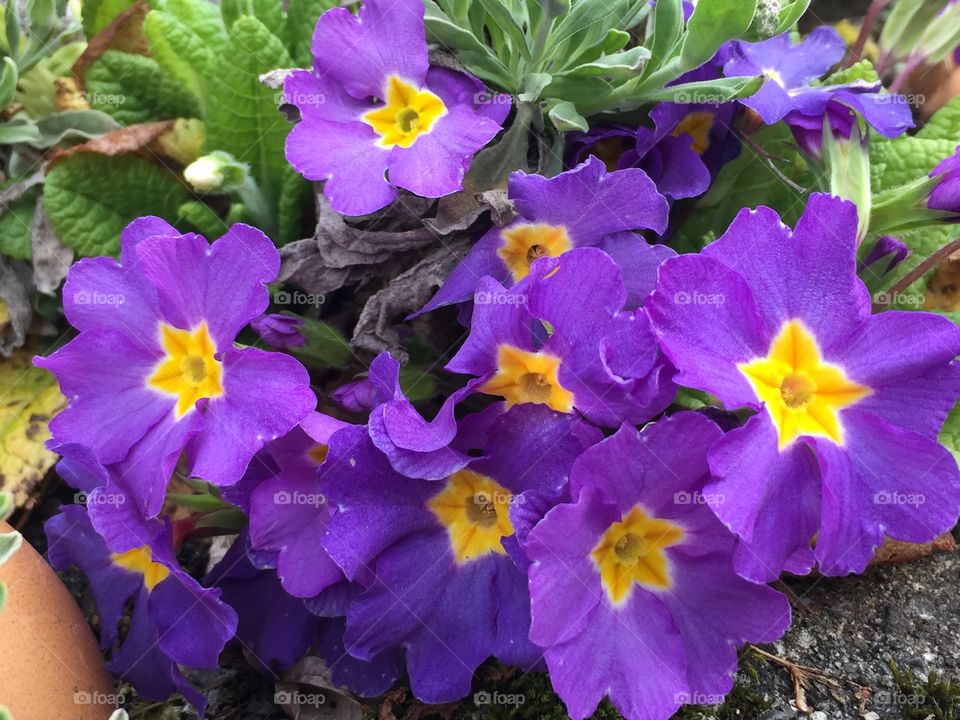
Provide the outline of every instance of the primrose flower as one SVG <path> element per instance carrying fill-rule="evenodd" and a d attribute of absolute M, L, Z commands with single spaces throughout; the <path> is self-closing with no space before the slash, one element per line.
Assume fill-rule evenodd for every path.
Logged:
<path fill-rule="evenodd" d="M 712 179 L 725 163 L 739 155 L 740 143 L 731 127 L 738 108 L 735 103 L 718 104 L 708 103 L 660 103 L 649 113 L 655 127 L 630 128 L 620 125 L 600 126 L 586 133 L 573 136 L 569 144 L 570 163 L 579 163 L 592 154 L 602 160 L 609 171 L 634 167 L 644 170 L 655 183 L 660 193 L 674 200 L 698 196 L 706 192 Z M 709 80 L 718 77 L 718 72 L 709 66 L 704 66 L 679 78 L 676 83 Z"/>
<path fill-rule="evenodd" d="M 306 340 L 300 331 L 304 323 L 302 318 L 292 315 L 274 313 L 265 315 L 250 322 L 252 328 L 266 344 L 277 349 L 289 351 L 305 346 Z"/>
<path fill-rule="evenodd" d="M 263 312 L 269 302 L 266 283 L 277 277 L 280 256 L 268 238 L 252 227 L 237 224 L 212 245 L 196 234 L 182 235 L 160 218 L 142 218 L 131 223 L 122 234 L 120 263 L 108 256 L 81 260 L 70 269 L 64 289 L 64 313 L 80 334 L 53 355 L 35 358 L 35 364 L 53 372 L 70 403 L 50 424 L 56 443 L 84 445 L 117 476 L 144 517 L 155 517 L 163 505 L 167 483 L 182 451 L 186 449 L 190 474 L 221 486 L 238 481 L 254 454 L 269 441 L 287 432 L 316 405 L 305 368 L 287 355 L 234 347 L 237 332 Z"/>
<path fill-rule="evenodd" d="M 597 424 L 616 427 L 623 422 L 645 422 L 666 408 L 677 390 L 671 381 L 673 370 L 660 351 L 645 310 L 623 311 L 627 295 L 620 267 L 606 254 L 597 248 L 579 248 L 556 258 L 543 258 L 534 263 L 529 276 L 509 290 L 492 278 L 484 278 L 477 292 L 470 334 L 461 349 L 445 368 L 449 371 L 473 375 L 480 379 L 479 392 L 504 397 L 508 406 L 527 403 L 544 404 L 558 412 L 569 413 L 575 410 Z"/>
<path fill-rule="evenodd" d="M 483 276 L 489 276 L 509 287 L 529 275 L 532 262 L 541 257 L 556 257 L 575 247 L 602 245 L 607 237 L 627 230 L 648 229 L 661 233 L 666 229 L 669 209 L 667 202 L 646 173 L 636 168 L 607 172 L 601 160 L 591 157 L 577 167 L 551 178 L 519 172 L 512 173 L 508 185 L 508 194 L 516 205 L 520 217 L 505 226 L 492 229 L 479 240 L 437 293 L 418 314 L 471 299 Z M 636 257 L 642 262 L 649 248 L 640 236 L 635 236 Z"/>
<path fill-rule="evenodd" d="M 259 567 L 274 567 L 285 591 L 295 597 L 312 598 L 343 581 L 343 575 L 336 564 L 319 548 L 330 517 L 333 512 L 319 486 L 317 470 L 326 455 L 329 437 L 347 424 L 314 412 L 308 421 L 266 446 L 257 456 L 259 463 L 249 471 L 255 477 L 241 482 L 237 491 L 249 493 L 247 502 L 228 491 L 227 498 L 245 508 L 249 516 L 249 537 L 251 549 L 257 553 Z"/>
<path fill-rule="evenodd" d="M 346 215 L 365 215 L 381 209 L 397 197 L 399 187 L 425 197 L 438 197 L 458 191 L 474 154 L 497 134 L 511 106 L 509 96 L 488 93 L 475 77 L 429 64 L 424 25 L 424 4 L 419 0 L 365 0 L 358 16 L 345 7 L 329 9 L 319 19 L 313 37 L 314 69 L 292 73 L 284 82 L 286 101 L 299 109 L 301 118 L 287 138 L 286 159 L 308 180 L 325 181 L 324 193 L 333 208 Z"/>
<path fill-rule="evenodd" d="M 62 570 L 74 565 L 85 573 L 90 583 L 100 619 L 101 647 L 112 650 L 109 668 L 113 674 L 133 684 L 140 696 L 160 702 L 173 693 L 181 693 L 203 714 L 206 699 L 189 684 L 178 666 L 215 669 L 221 651 L 237 630 L 237 614 L 221 600 L 220 590 L 204 588 L 180 568 L 174 555 L 169 529 L 157 520 L 153 525 L 154 534 L 139 547 L 123 553 L 112 553 L 94 529 L 81 505 L 69 505 L 48 521 L 45 528 L 49 544 L 48 557 L 51 565 Z M 118 642 L 126 605 L 132 600 L 133 607 L 130 621 L 122 642 Z"/>
<path fill-rule="evenodd" d="M 657 288 L 645 304 L 665 352 L 678 370 L 676 383 L 713 393 L 727 409 L 750 408 L 758 411 L 741 427 L 726 434 L 709 454 L 715 480 L 706 486 L 707 497 L 713 511 L 741 540 L 735 556 L 738 572 L 755 581 L 773 580 L 782 570 L 804 574 L 816 560 L 822 574 L 837 575 L 863 571 L 885 536 L 908 542 L 923 543 L 954 526 L 960 513 L 960 473 L 951 454 L 937 442 L 939 430 L 960 392 L 960 329 L 946 318 L 925 313 L 888 311 L 872 316 L 869 293 L 856 274 L 856 206 L 831 196 L 814 193 L 793 232 L 768 208 L 741 211 L 725 234 L 699 254 L 668 259 L 661 268 Z M 726 502 L 714 503 L 709 498 L 722 496 Z"/>
<path fill-rule="evenodd" d="M 207 583 L 214 584 L 222 590 L 222 599 L 238 613 L 237 637 L 266 668 L 286 669 L 298 662 L 312 645 L 325 662 L 335 685 L 348 687 L 356 694 L 371 697 L 385 693 L 403 673 L 403 655 L 395 650 L 384 653 L 371 662 L 361 661 L 349 655 L 343 648 L 342 637 L 346 621 L 341 617 L 319 617 L 311 612 L 304 601 L 287 594 L 274 570 L 260 568 L 251 561 L 247 536 L 241 534 L 206 579 Z"/>
<path fill-rule="evenodd" d="M 570 477 L 571 502 L 553 507 L 527 537 L 523 545 L 530 559 L 531 639 L 543 648 L 552 683 L 574 720 L 591 716 L 605 695 L 628 720 L 667 720 L 683 703 L 717 703 L 732 688 L 737 662 L 736 646 L 748 642 L 772 642 L 790 626 L 790 607 L 784 595 L 736 576 L 732 561 L 735 540 L 703 502 L 708 475 L 707 452 L 723 432 L 705 416 L 683 412 L 649 425 L 640 433 L 628 425 L 588 450 L 574 463 Z"/>
<path fill-rule="evenodd" d="M 927 202 L 927 207 L 934 210 L 938 210 L 954 214 L 960 220 L 960 146 L 953 154 L 940 163 L 930 173 L 930 178 L 939 178 L 940 182 L 930 193 Z"/>
<path fill-rule="evenodd" d="M 739 101 L 759 114 L 764 123 L 771 125 L 785 118 L 797 120 L 802 129 L 805 125 L 804 116 L 818 119 L 821 134 L 824 115 L 836 104 L 858 111 L 877 132 L 887 137 L 898 136 L 913 126 L 911 109 L 902 96 L 882 92 L 882 83 L 857 82 L 837 85 L 814 85 L 816 81 L 841 60 L 845 51 L 845 43 L 837 31 L 829 27 L 821 27 L 814 30 L 799 44 L 791 44 L 789 32 L 758 43 L 734 42 L 726 50 L 728 58 L 723 72 L 727 77 L 763 75 L 766 80 L 758 92 Z M 849 110 L 834 109 L 828 116 L 836 131 L 842 133 L 850 121 Z"/>
<path fill-rule="evenodd" d="M 484 455 L 441 481 L 412 479 L 397 473 L 361 426 L 342 429 L 331 438 L 327 460 L 320 470 L 322 486 L 339 511 L 331 518 L 323 545 L 349 578 L 363 582 L 367 588 L 350 606 L 344 638 L 346 649 L 357 658 L 370 659 L 393 647 L 404 647 L 412 692 L 426 703 L 445 703 L 468 695 L 475 669 L 492 655 L 504 664 L 530 668 L 538 662 L 541 653 L 527 638 L 530 623 L 526 576 L 512 561 L 504 544 L 514 533 L 512 522 L 513 508 L 524 504 L 528 492 L 560 492 L 566 485 L 569 467 L 588 442 L 595 442 L 599 434 L 576 420 L 540 407 L 522 407 L 498 415 L 488 430 L 475 438 L 460 437 Z M 372 571 L 372 583 L 363 580 Z"/>

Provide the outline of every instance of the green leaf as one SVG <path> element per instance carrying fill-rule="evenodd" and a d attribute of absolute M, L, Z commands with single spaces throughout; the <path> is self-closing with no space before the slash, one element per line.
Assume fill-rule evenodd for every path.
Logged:
<path fill-rule="evenodd" d="M 942 428 L 939 436 L 939 440 L 954 456 L 959 464 L 960 462 L 960 402 L 958 402 L 948 416 Z"/>
<path fill-rule="evenodd" d="M 8 5 L 4 16 L 6 43 L 11 56 L 15 59 L 19 58 L 19 53 L 22 37 L 22 31 L 18 12 L 15 6 Z"/>
<path fill-rule="evenodd" d="M 711 59 L 723 43 L 742 37 L 751 26 L 757 7 L 757 0 L 700 0 L 687 24 L 687 32 L 682 45 L 680 56 L 681 65 L 684 70 L 696 68 Z"/>
<path fill-rule="evenodd" d="M 85 80 L 92 107 L 105 112 L 124 125 L 184 117 L 198 117 L 200 112 L 196 99 L 171 75 L 162 68 L 155 59 L 108 49 L 87 71 Z"/>
<path fill-rule="evenodd" d="M 792 28 L 800 19 L 809 7 L 811 0 L 795 0 L 782 6 L 779 16 L 779 25 L 775 34 L 780 34 Z"/>
<path fill-rule="evenodd" d="M 205 90 L 205 78 L 213 73 L 216 60 L 214 52 L 200 36 L 187 24 L 171 14 L 154 10 L 146 16 L 143 27 L 143 32 L 149 43 L 151 53 L 161 67 L 172 76 L 176 78 L 193 97 L 198 107 L 202 107 Z"/>
<path fill-rule="evenodd" d="M 308 205 L 312 201 L 311 184 L 304 180 L 291 166 L 286 165 L 281 182 L 281 191 L 278 204 L 277 235 L 275 242 L 279 245 L 285 244 L 301 237 L 302 229 L 301 225 Z"/>
<path fill-rule="evenodd" d="M 82 41 L 65 45 L 49 56 L 41 58 L 28 72 L 22 74 L 19 79 L 16 100 L 21 104 L 28 115 L 33 118 L 42 118 L 58 111 L 59 107 L 56 103 L 56 88 L 54 83 L 57 78 L 71 75 L 73 64 L 82 53 L 86 46 Z"/>
<path fill-rule="evenodd" d="M 221 499 L 211 494 L 167 493 L 167 500 L 180 507 L 202 512 L 211 512 L 231 507 Z"/>
<path fill-rule="evenodd" d="M 642 93 L 643 102 L 669 102 L 685 104 L 722 103 L 741 97 L 753 94 L 763 82 L 762 78 L 740 77 L 727 78 L 674 85 Z"/>
<path fill-rule="evenodd" d="M 575 58 L 586 48 L 602 43 L 605 39 L 609 30 L 616 28 L 630 11 L 630 4 L 622 0 L 578 0 L 553 28 L 548 37 L 547 48 L 551 57 L 561 57 L 565 59 Z"/>
<path fill-rule="evenodd" d="M 916 137 L 928 139 L 951 139 L 956 142 L 960 142 L 960 96 L 953 99 L 934 114 L 930 120 L 917 132 Z"/>
<path fill-rule="evenodd" d="M 14 500 L 12 493 L 6 492 L 0 492 L 0 521 L 6 521 L 11 515 L 15 509 Z"/>
<path fill-rule="evenodd" d="M 0 611 L 2 611 L 6 603 L 8 592 L 5 584 L 0 581 Z M 12 716 L 6 708 L 0 705 L 0 720 L 13 720 Z"/>
<path fill-rule="evenodd" d="M 296 354 L 311 362 L 309 364 L 317 364 L 329 367 L 344 367 L 349 361 L 352 355 L 349 342 L 337 329 L 321 321 L 305 319 L 300 329 L 300 334 L 305 338 L 305 344 L 300 348 L 296 349 Z"/>
<path fill-rule="evenodd" d="M 36 203 L 36 190 L 30 190 L 23 196 L 5 208 L 0 207 L 0 254 L 23 260 L 30 260 L 31 254 L 32 226 Z"/>
<path fill-rule="evenodd" d="M 884 51 L 891 52 L 898 56 L 906 56 L 912 52 L 917 42 L 946 4 L 948 0 L 899 0 L 894 6 L 888 17 L 880 36 L 879 45 Z"/>
<path fill-rule="evenodd" d="M 21 533 L 13 532 L 0 534 L 0 565 L 4 564 L 20 547 L 23 539 Z"/>
<path fill-rule="evenodd" d="M 871 178 L 875 194 L 886 190 L 904 185 L 914 180 L 925 176 L 942 160 L 953 153 L 957 145 L 957 139 L 950 140 L 904 136 L 895 140 L 871 143 Z"/>
<path fill-rule="evenodd" d="M 243 511 L 238 508 L 231 507 L 213 512 L 200 518 L 196 525 L 197 528 L 214 528 L 226 531 L 232 531 L 237 532 L 243 529 L 247 524 L 247 518 Z"/>
<path fill-rule="evenodd" d="M 587 132 L 589 129 L 589 125 L 585 118 L 578 112 L 576 107 L 572 102 L 566 101 L 562 101 L 553 106 L 549 111 L 548 115 L 556 128 L 562 132 L 573 131 Z"/>
<path fill-rule="evenodd" d="M 456 50 L 459 58 L 469 70 L 482 79 L 491 82 L 511 91 L 517 90 L 515 77 L 492 51 L 470 31 L 456 24 L 432 3 L 426 3 L 425 25 L 428 39 L 451 50 Z"/>
<path fill-rule="evenodd" d="M 178 214 L 204 236 L 209 238 L 221 236 L 228 227 L 212 208 L 204 203 L 196 200 L 190 200 L 179 207 Z"/>
<path fill-rule="evenodd" d="M 566 70 L 564 74 L 586 76 L 606 77 L 616 80 L 622 80 L 635 76 L 644 65 L 650 57 L 650 51 L 641 45 L 628 50 L 601 57 L 594 61 L 582 64 L 573 68 Z"/>
<path fill-rule="evenodd" d="M 18 68 L 16 63 L 11 57 L 4 57 L 2 65 L 0 69 L 0 109 L 6 108 L 13 100 L 16 92 L 18 79 Z"/>
<path fill-rule="evenodd" d="M 423 368 L 408 365 L 401 368 L 399 372 L 399 382 L 404 393 L 411 402 L 416 402 L 435 396 L 437 392 L 437 383 L 434 377 L 424 372 Z"/>
<path fill-rule="evenodd" d="M 80 109 L 78 110 L 66 110 L 53 113 L 37 121 L 36 125 L 40 135 L 39 142 L 33 146 L 43 149 L 69 142 L 81 142 L 120 128 L 120 124 L 109 115 L 98 110 Z"/>
<path fill-rule="evenodd" d="M 683 29 L 683 12 L 681 0 L 661 0 L 656 6 L 653 17 L 653 32 L 648 41 L 651 54 L 650 70 L 658 67 L 670 56 L 677 43 Z"/>
<path fill-rule="evenodd" d="M 530 49 L 523 31 L 505 5 L 502 0 L 478 0 L 488 15 L 490 20 L 509 38 L 511 47 L 526 59 L 530 59 Z"/>
<path fill-rule="evenodd" d="M 540 97 L 543 91 L 551 82 L 553 78 L 549 73 L 530 73 L 523 78 L 522 85 L 522 91 L 517 99 L 522 102 L 536 102 Z"/>
<path fill-rule="evenodd" d="M 220 150 L 231 153 L 238 161 L 248 163 L 269 207 L 275 211 L 287 165 L 284 154 L 284 143 L 290 126 L 277 111 L 276 92 L 260 83 L 259 75 L 277 68 L 290 67 L 292 61 L 284 45 L 256 18 L 246 16 L 238 19 L 231 28 L 226 51 L 219 56 L 217 70 L 211 79 L 206 121 L 205 152 Z"/>
<path fill-rule="evenodd" d="M 100 32 L 125 10 L 133 5 L 136 0 L 84 0 L 82 7 L 82 20 L 84 33 L 87 38 L 91 38 Z"/>
<path fill-rule="evenodd" d="M 188 192 L 177 179 L 136 156 L 124 155 L 112 157 L 91 153 L 78 153 L 62 159 L 48 173 L 44 188 L 45 208 L 57 235 L 65 245 L 72 248 L 81 256 L 115 255 L 119 252 L 119 233 L 134 218 L 145 215 L 156 215 L 175 223 L 179 207 L 188 199 Z"/>
<path fill-rule="evenodd" d="M 823 83 L 824 86 L 846 84 L 856 82 L 879 83 L 880 79 L 872 63 L 868 59 L 863 59 L 849 67 L 841 70 L 830 75 Z"/>
<path fill-rule="evenodd" d="M 313 31 L 320 15 L 327 10 L 341 4 L 336 0 L 289 0 L 287 7 L 286 28 L 286 41 L 292 57 L 297 67 L 308 67 L 312 65 L 312 56 L 311 47 Z"/>

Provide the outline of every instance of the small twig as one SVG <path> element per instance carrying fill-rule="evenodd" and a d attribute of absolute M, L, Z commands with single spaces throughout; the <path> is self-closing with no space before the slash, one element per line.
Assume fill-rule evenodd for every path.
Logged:
<path fill-rule="evenodd" d="M 856 689 L 859 697 L 866 693 L 870 693 L 870 688 L 866 687 L 846 678 L 835 678 L 818 669 L 798 664 L 781 657 L 772 654 L 752 644 L 747 646 L 749 650 L 762 657 L 778 664 L 787 669 L 790 674 L 794 689 L 795 700 L 798 710 L 805 714 L 810 714 L 814 710 L 806 703 L 806 681 L 813 681 L 824 685 L 835 691 L 841 690 L 845 684 Z"/>
<path fill-rule="evenodd" d="M 803 195 L 809 191 L 795 183 L 780 170 L 773 161 L 775 158 L 769 154 L 766 150 L 758 145 L 748 136 L 744 134 L 740 134 L 740 139 L 759 157 L 764 160 L 773 173 L 783 182 L 796 192 Z"/>
<path fill-rule="evenodd" d="M 858 37 L 841 66 L 841 69 L 846 69 L 862 59 L 863 52 L 881 12 L 889 4 L 891 0 L 873 0 L 866 15 Z"/>
<path fill-rule="evenodd" d="M 908 273 L 885 293 L 889 297 L 893 298 L 902 293 L 930 270 L 944 261 L 955 252 L 960 251 L 960 237 L 935 252 Z M 886 304 L 874 304 L 874 312 L 882 310 L 886 307 Z"/>

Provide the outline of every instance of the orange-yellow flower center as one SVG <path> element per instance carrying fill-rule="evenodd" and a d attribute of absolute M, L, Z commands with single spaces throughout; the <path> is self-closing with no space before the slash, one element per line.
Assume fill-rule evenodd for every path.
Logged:
<path fill-rule="evenodd" d="M 126 570 L 142 575 L 144 583 L 148 590 L 152 591 L 154 587 L 169 576 L 170 571 L 165 565 L 153 561 L 151 552 L 148 546 L 143 546 L 121 553 L 114 553 L 111 557 L 114 564 Z"/>
<path fill-rule="evenodd" d="M 848 379 L 843 369 L 824 360 L 813 334 L 797 319 L 785 323 L 773 341 L 768 356 L 737 365 L 769 412 L 777 431 L 781 451 L 800 436 L 824 437 L 839 445 L 843 444 L 843 431 L 839 412 L 871 394 L 872 390 Z"/>
<path fill-rule="evenodd" d="M 572 243 L 564 227 L 545 224 L 520 223 L 501 231 L 503 242 L 497 252 L 507 266 L 515 282 L 519 282 L 529 274 L 532 263 L 540 257 L 558 257 L 563 253 L 572 248 Z"/>
<path fill-rule="evenodd" d="M 377 146 L 384 148 L 400 147 L 409 149 L 421 135 L 429 133 L 440 118 L 447 114 L 447 110 L 441 98 L 429 90 L 419 88 L 413 84 L 395 75 L 389 75 L 385 91 L 385 104 L 362 115 L 361 119 L 373 128 L 378 135 Z"/>
<path fill-rule="evenodd" d="M 693 112 L 684 117 L 671 134 L 675 137 L 685 134 L 691 137 L 693 141 L 691 148 L 699 155 L 703 155 L 709 147 L 710 143 L 709 135 L 715 120 L 714 114 L 706 111 Z"/>
<path fill-rule="evenodd" d="M 615 605 L 622 605 L 629 597 L 635 584 L 653 590 L 662 590 L 671 587 L 669 561 L 664 550 L 683 541 L 685 533 L 682 528 L 668 521 L 650 516 L 639 506 L 635 506 L 619 521 L 612 524 L 592 551 L 591 556 L 600 574 L 602 584 L 611 602 Z"/>
<path fill-rule="evenodd" d="M 513 535 L 514 531 L 508 512 L 512 496 L 510 492 L 491 479 L 470 470 L 461 470 L 450 477 L 444 489 L 429 501 L 428 506 L 447 530 L 456 561 L 458 565 L 492 553 L 505 554 L 501 539 Z"/>
<path fill-rule="evenodd" d="M 175 413 L 178 420 L 194 409 L 197 400 L 218 397 L 223 394 L 222 377 L 222 363 L 216 359 L 216 348 L 204 321 L 198 327 L 191 331 L 179 329 L 164 323 L 160 324 L 160 335 L 161 345 L 166 354 L 147 381 L 147 386 L 177 398 Z"/>
<path fill-rule="evenodd" d="M 480 388 L 481 392 L 505 398 L 507 407 L 517 404 L 529 403 L 544 404 L 557 411 L 567 413 L 573 409 L 574 394 L 561 386 L 558 377 L 561 359 L 547 353 L 525 351 L 508 344 L 501 344 L 498 348 L 498 368 L 496 374 Z"/>

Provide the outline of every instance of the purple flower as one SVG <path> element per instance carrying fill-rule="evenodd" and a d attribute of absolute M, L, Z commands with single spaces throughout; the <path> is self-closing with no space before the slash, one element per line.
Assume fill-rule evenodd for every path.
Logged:
<path fill-rule="evenodd" d="M 530 668 L 538 662 L 541 652 L 527 639 L 530 621 L 526 574 L 511 561 L 504 543 L 514 534 L 512 507 L 524 505 L 529 492 L 562 492 L 571 464 L 585 446 L 582 438 L 596 439 L 596 432 L 575 429 L 579 421 L 539 407 L 523 407 L 501 414 L 480 438 L 460 438 L 483 455 L 441 481 L 414 480 L 397 473 L 363 428 L 345 428 L 331 438 L 328 458 L 320 470 L 323 489 L 338 509 L 329 524 L 324 546 L 350 579 L 364 583 L 368 587 L 350 606 L 344 638 L 346 649 L 356 658 L 369 659 L 394 647 L 404 647 L 412 692 L 426 703 L 450 702 L 468 695 L 475 669 L 491 655 L 504 664 Z M 364 580 L 372 572 L 372 583 Z"/>
<path fill-rule="evenodd" d="M 940 178 L 939 184 L 931 191 L 927 203 L 927 207 L 934 210 L 938 210 L 960 216 L 960 147 L 958 147 L 954 154 L 938 164 L 930 174 L 930 178 Z"/>
<path fill-rule="evenodd" d="M 869 274 L 871 280 L 878 280 L 889 274 L 905 260 L 911 252 L 909 247 L 897 238 L 889 235 L 879 237 L 862 262 L 858 262 L 858 274 Z"/>
<path fill-rule="evenodd" d="M 424 5 L 418 0 L 365 0 L 358 16 L 343 8 L 328 9 L 319 19 L 313 37 L 314 69 L 292 73 L 285 81 L 285 100 L 299 109 L 301 119 L 287 138 L 286 159 L 308 180 L 325 181 L 324 192 L 332 207 L 345 215 L 365 215 L 381 209 L 397 197 L 399 187 L 425 197 L 440 197 L 461 189 L 463 177 L 475 153 L 497 134 L 511 106 L 508 95 L 491 95 L 475 77 L 429 64 L 424 25 Z"/>
<path fill-rule="evenodd" d="M 556 257 L 575 247 L 603 246 L 605 239 L 626 230 L 649 229 L 662 233 L 666 228 L 669 209 L 667 202 L 645 172 L 635 168 L 606 172 L 603 162 L 591 156 L 585 163 L 552 178 L 516 172 L 509 179 L 509 196 L 515 203 L 520 217 L 503 227 L 493 228 L 480 239 L 449 277 L 444 285 L 418 314 L 470 299 L 484 276 L 489 276 L 508 286 L 520 281 L 530 273 L 531 264 L 540 257 Z M 634 237 L 634 251 L 623 258 L 624 262 L 644 264 L 649 261 L 651 249 L 639 235 Z"/>
<path fill-rule="evenodd" d="M 220 601 L 220 590 L 204 588 L 180 568 L 173 553 L 169 529 L 158 521 L 154 521 L 154 534 L 140 546 L 123 553 L 111 553 L 102 539 L 93 528 L 83 507 L 71 504 L 47 522 L 45 528 L 49 544 L 48 559 L 57 570 L 76 565 L 88 577 L 100 619 L 101 647 L 112 650 L 109 668 L 113 674 L 132 683 L 140 695 L 159 702 L 174 693 L 181 693 L 202 713 L 207 700 L 185 680 L 179 666 L 215 669 L 218 665 L 218 655 L 237 630 L 237 613 Z M 126 605 L 132 601 L 132 614 L 122 642 L 118 642 Z"/>
<path fill-rule="evenodd" d="M 900 95 L 883 93 L 881 83 L 857 82 L 839 85 L 813 85 L 816 81 L 841 60 L 845 51 L 844 41 L 832 27 L 819 27 L 798 44 L 792 44 L 788 33 L 757 43 L 735 42 L 728 47 L 724 73 L 727 77 L 763 75 L 767 79 L 757 94 L 738 101 L 756 111 L 768 126 L 786 118 L 802 132 L 810 130 L 807 118 L 816 118 L 822 131 L 824 114 L 837 104 L 856 110 L 878 132 L 887 137 L 896 137 L 913 126 L 912 113 L 905 99 Z M 836 107 L 828 116 L 836 131 L 842 133 L 850 114 Z"/>
<path fill-rule="evenodd" d="M 479 392 L 505 397 L 508 405 L 529 403 L 544 404 L 554 410 L 569 413 L 575 409 L 594 423 L 614 427 L 624 422 L 644 422 L 668 407 L 677 389 L 671 382 L 673 370 L 663 357 L 645 311 L 623 311 L 627 295 L 622 272 L 609 256 L 597 248 L 579 248 L 556 258 L 536 260 L 529 276 L 509 290 L 492 278 L 484 278 L 477 292 L 470 336 L 447 367 L 449 371 L 474 375 L 480 379 Z"/>
<path fill-rule="evenodd" d="M 182 451 L 186 449 L 190 474 L 221 486 L 238 481 L 254 454 L 269 441 L 287 432 L 316 405 L 304 367 L 287 355 L 234 347 L 236 333 L 265 310 L 269 300 L 266 284 L 276 277 L 280 257 L 269 239 L 253 227 L 237 224 L 212 245 L 196 234 L 182 235 L 159 218 L 142 218 L 131 223 L 121 235 L 121 262 L 105 257 L 82 260 L 71 268 L 64 289 L 64 314 L 80 334 L 50 357 L 36 357 L 35 364 L 54 373 L 70 403 L 50 424 L 56 443 L 85 445 L 115 477 L 143 517 L 156 517 L 164 501 L 167 483 Z"/>
<path fill-rule="evenodd" d="M 334 684 L 348 687 L 357 694 L 370 697 L 385 693 L 403 673 L 403 657 L 398 651 L 383 653 L 370 663 L 351 657 L 343 648 L 342 637 L 345 625 L 344 618 L 321 618 L 310 612 L 303 600 L 296 598 L 285 592 L 275 572 L 257 567 L 249 559 L 246 536 L 240 535 L 221 561 L 211 572 L 206 581 L 216 584 L 223 592 L 223 600 L 236 610 L 239 618 L 237 636 L 248 652 L 256 657 L 264 667 L 284 669 L 294 665 L 312 645 L 325 662 Z"/>
<path fill-rule="evenodd" d="M 661 268 L 657 288 L 646 304 L 666 354 L 678 369 L 676 383 L 713 393 L 727 409 L 750 408 L 758 411 L 742 427 L 726 434 L 709 453 L 715 480 L 707 485 L 707 493 L 726 497 L 724 503 L 709 503 L 716 514 L 741 540 L 735 556 L 738 572 L 753 580 L 770 580 L 783 570 L 804 574 L 816 560 L 825 575 L 862 571 L 885 536 L 909 542 L 926 542 L 955 525 L 960 508 L 960 475 L 952 455 L 937 442 L 938 433 L 960 390 L 960 369 L 954 359 L 960 352 L 960 329 L 944 317 L 924 313 L 891 311 L 871 316 L 870 296 L 856 273 L 857 212 L 852 203 L 815 193 L 793 232 L 768 208 L 741 211 L 725 234 L 699 254 L 669 259 Z"/>
<path fill-rule="evenodd" d="M 721 104 L 705 103 L 660 103 L 649 113 L 655 127 L 630 128 L 620 125 L 600 126 L 584 134 L 574 134 L 569 142 L 568 163 L 575 164 L 592 155 L 602 160 L 608 171 L 630 168 L 641 168 L 655 183 L 659 192 L 673 200 L 698 196 L 706 192 L 712 179 L 725 163 L 739 155 L 740 142 L 731 128 L 738 106 L 734 103 Z M 685 83 L 715 79 L 720 74 L 714 67 L 706 65 L 683 76 L 675 83 Z"/>
<path fill-rule="evenodd" d="M 304 323 L 302 318 L 291 315 L 275 313 L 265 315 L 252 321 L 250 325 L 266 344 L 277 349 L 287 351 L 303 347 L 306 341 L 300 331 Z"/>
<path fill-rule="evenodd" d="M 704 488 L 709 476 L 706 453 L 722 436 L 721 430 L 703 415 L 681 413 L 637 431 L 628 426 L 584 452 L 572 467 L 570 492 L 574 502 L 554 507 L 527 537 L 524 547 L 533 562 L 529 570 L 532 618 L 530 639 L 543 648 L 552 683 L 574 720 L 590 716 L 605 695 L 625 717 L 666 720 L 684 703 L 717 703 L 732 688 L 737 662 L 736 646 L 748 642 L 772 642 L 790 625 L 790 603 L 773 589 L 737 577 L 732 562 L 735 540 L 704 504 Z"/>

